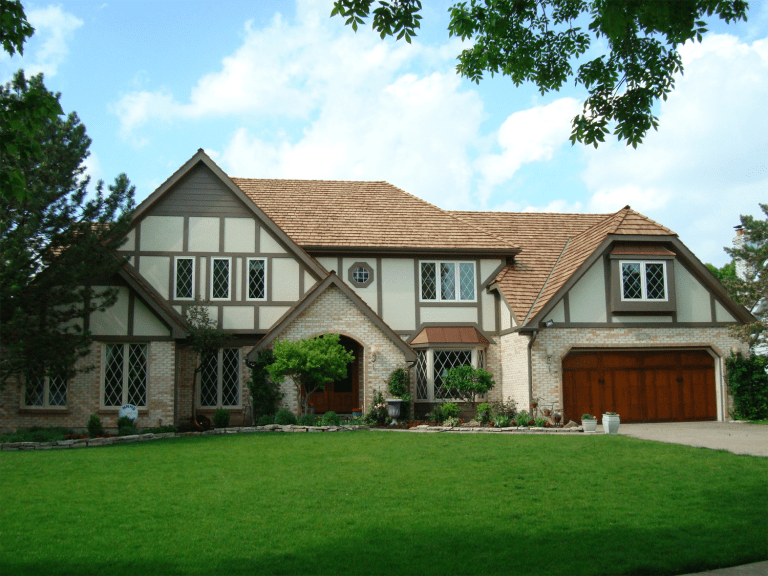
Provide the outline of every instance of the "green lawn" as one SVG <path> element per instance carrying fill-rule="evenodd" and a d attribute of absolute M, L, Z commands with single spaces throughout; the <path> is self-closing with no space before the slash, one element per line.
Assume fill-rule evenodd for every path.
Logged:
<path fill-rule="evenodd" d="M 606 435 L 578 437 L 385 433 L 363 432 L 327 434 L 260 434 L 195 437 L 81 450 L 0 452 L 0 574 L 132 575 L 336 574 L 491 575 L 683 574 L 768 559 L 765 540 L 768 533 L 768 459 Z"/>

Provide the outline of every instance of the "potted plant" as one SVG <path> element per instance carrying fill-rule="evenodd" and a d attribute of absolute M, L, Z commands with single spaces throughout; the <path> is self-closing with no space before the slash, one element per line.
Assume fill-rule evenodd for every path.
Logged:
<path fill-rule="evenodd" d="M 388 387 L 391 397 L 386 400 L 388 413 L 391 419 L 393 425 L 397 425 L 397 419 L 401 413 L 401 407 L 404 401 L 410 402 L 410 395 L 408 394 L 409 376 L 405 369 L 400 368 L 393 371 L 390 376 L 388 383 Z"/>
<path fill-rule="evenodd" d="M 604 430 L 605 434 L 617 434 L 620 422 L 620 417 L 617 413 L 608 411 L 602 415 L 602 423 Z"/>
<path fill-rule="evenodd" d="M 596 432 L 597 420 L 595 416 L 590 414 L 583 414 L 581 418 L 582 422 L 583 431 L 586 433 L 592 433 Z"/>

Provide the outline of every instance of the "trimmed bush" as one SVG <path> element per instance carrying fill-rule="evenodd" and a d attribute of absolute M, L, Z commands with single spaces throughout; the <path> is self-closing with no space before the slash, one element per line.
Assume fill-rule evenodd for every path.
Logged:
<path fill-rule="evenodd" d="M 318 425 L 319 418 L 312 414 L 305 414 L 301 416 L 297 419 L 298 425 L 305 426 L 314 426 Z"/>
<path fill-rule="evenodd" d="M 768 364 L 768 358 L 754 354 L 749 357 L 745 357 L 739 352 L 730 356 L 726 361 L 728 387 L 734 402 L 733 415 L 740 419 L 757 420 L 768 418 L 768 375 L 766 371 Z"/>
<path fill-rule="evenodd" d="M 118 418 L 117 423 L 119 436 L 125 436 L 138 434 L 138 430 L 136 426 L 134 420 L 127 416 L 123 416 Z"/>
<path fill-rule="evenodd" d="M 88 433 L 89 437 L 94 438 L 98 436 L 104 436 L 105 434 L 100 418 L 97 414 L 92 414 L 89 419 L 87 425 Z"/>
<path fill-rule="evenodd" d="M 323 415 L 321 423 L 325 426 L 338 426 L 341 424 L 341 420 L 337 413 L 332 411 L 328 411 Z"/>
<path fill-rule="evenodd" d="M 281 409 L 276 413 L 275 418 L 275 423 L 281 425 L 295 425 L 297 422 L 296 416 L 288 409 Z"/>
<path fill-rule="evenodd" d="M 441 407 L 442 414 L 444 420 L 448 418 L 458 418 L 459 414 L 459 408 L 457 404 L 453 403 L 444 403 Z"/>
<path fill-rule="evenodd" d="M 274 415 L 270 414 L 264 414 L 259 417 L 257 424 L 259 426 L 265 426 L 270 425 L 275 423 L 275 420 Z"/>
<path fill-rule="evenodd" d="M 488 423 L 491 419 L 491 405 L 488 403 L 480 403 L 477 407 L 477 420 L 482 423 Z"/>
<path fill-rule="evenodd" d="M 230 418 L 231 417 L 230 412 L 222 408 L 220 408 L 215 411 L 213 418 L 214 428 L 225 428 L 229 426 Z"/>

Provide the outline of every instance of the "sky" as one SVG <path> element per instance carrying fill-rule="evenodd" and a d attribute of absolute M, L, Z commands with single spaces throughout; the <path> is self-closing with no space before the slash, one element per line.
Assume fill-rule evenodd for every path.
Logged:
<path fill-rule="evenodd" d="M 37 33 L 25 45 L 23 57 L 0 54 L 0 81 L 7 82 L 20 67 L 29 75 L 44 72 L 46 87 L 60 94 L 65 113 L 76 111 L 93 141 L 86 167 L 93 178 L 110 182 L 123 171 L 136 186 L 137 203 L 148 196 L 201 147 L 232 177 L 386 181 L 444 209 L 612 213 L 628 205 L 675 231 L 702 261 L 724 265 L 740 214 L 762 215 L 758 203 L 768 201 L 768 2 L 752 0 L 748 21 L 729 25 L 711 18 L 703 42 L 681 46 L 685 74 L 677 78 L 675 91 L 655 109 L 661 125 L 636 150 L 612 139 L 596 148 L 569 143 L 571 120 L 580 110 L 587 92 L 569 82 L 561 91 L 542 95 L 531 83 L 516 87 L 507 77 L 486 77 L 478 85 L 456 75 L 456 57 L 465 46 L 447 33 L 449 1 L 426 0 L 422 28 L 412 43 L 383 40 L 366 27 L 355 33 L 338 18 L 329 18 L 333 0 L 261 0 L 257 2 L 23 2 L 25 10 Z M 600 54 L 598 43 L 589 54 Z"/>

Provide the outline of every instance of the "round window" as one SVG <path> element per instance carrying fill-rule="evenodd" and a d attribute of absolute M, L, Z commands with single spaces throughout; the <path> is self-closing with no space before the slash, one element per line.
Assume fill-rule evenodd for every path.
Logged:
<path fill-rule="evenodd" d="M 368 282 L 369 276 L 369 272 L 366 268 L 362 267 L 358 267 L 353 270 L 353 279 L 355 283 L 360 284 L 364 284 Z"/>

